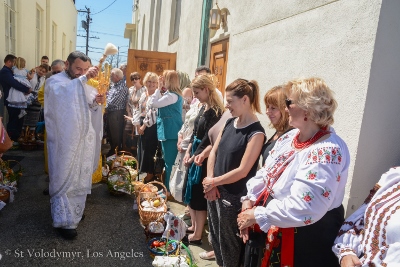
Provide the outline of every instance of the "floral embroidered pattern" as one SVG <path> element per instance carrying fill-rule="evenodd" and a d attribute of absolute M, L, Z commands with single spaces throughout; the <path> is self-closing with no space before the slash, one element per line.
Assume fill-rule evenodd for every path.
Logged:
<path fill-rule="evenodd" d="M 312 217 L 306 218 L 308 217 L 305 217 L 303 222 L 304 222 L 305 225 L 308 225 L 312 223 L 313 222 Z"/>
<path fill-rule="evenodd" d="M 318 148 L 311 151 L 308 155 L 306 165 L 308 165 L 316 163 L 340 164 L 342 160 L 341 150 L 337 147 L 321 147 L 323 148 Z"/>
<path fill-rule="evenodd" d="M 315 198 L 314 197 L 311 193 L 312 192 L 305 192 L 307 193 L 303 193 L 302 198 L 305 202 L 311 205 L 311 201 Z"/>
<path fill-rule="evenodd" d="M 311 170 L 310 169 L 306 175 L 306 179 L 309 180 L 315 180 L 317 176 L 317 172 L 314 172 Z"/>
<path fill-rule="evenodd" d="M 286 134 L 285 135 L 280 137 L 278 140 L 280 142 L 284 140 L 289 138 L 289 136 L 290 135 Z"/>
<path fill-rule="evenodd" d="M 336 180 L 338 182 L 340 182 L 341 177 L 340 173 L 337 173 Z"/>
<path fill-rule="evenodd" d="M 323 191 L 321 195 L 328 199 L 329 200 L 330 200 L 330 196 L 331 190 L 327 189 L 329 188 L 324 187 Z"/>

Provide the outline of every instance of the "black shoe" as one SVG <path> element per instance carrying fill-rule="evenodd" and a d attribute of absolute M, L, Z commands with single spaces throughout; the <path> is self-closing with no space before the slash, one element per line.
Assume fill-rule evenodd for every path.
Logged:
<path fill-rule="evenodd" d="M 43 195 L 49 195 L 49 189 L 47 188 L 43 190 Z"/>
<path fill-rule="evenodd" d="M 202 245 L 202 240 L 200 239 L 198 240 L 189 240 L 189 244 L 192 245 Z"/>
<path fill-rule="evenodd" d="M 65 239 L 70 240 L 74 239 L 77 235 L 77 233 L 76 229 L 71 229 L 57 228 L 57 230 L 61 236 Z"/>

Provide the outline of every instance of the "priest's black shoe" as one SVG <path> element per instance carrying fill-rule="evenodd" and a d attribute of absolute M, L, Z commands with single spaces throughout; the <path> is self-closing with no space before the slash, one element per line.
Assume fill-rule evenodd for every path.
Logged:
<path fill-rule="evenodd" d="M 75 238 L 77 236 L 77 232 L 76 229 L 71 229 L 57 228 L 57 230 L 61 236 L 65 239 L 71 240 Z"/>

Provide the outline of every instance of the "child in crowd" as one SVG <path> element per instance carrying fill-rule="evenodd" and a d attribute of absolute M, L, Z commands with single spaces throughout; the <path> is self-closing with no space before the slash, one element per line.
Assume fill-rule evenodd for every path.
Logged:
<path fill-rule="evenodd" d="M 10 88 L 9 95 L 7 99 L 8 102 L 10 107 L 21 108 L 21 112 L 18 116 L 20 119 L 28 113 L 24 110 L 27 106 L 27 97 L 23 92 L 19 91 L 14 88 Z M 16 60 L 16 64 L 13 69 L 14 77 L 14 79 L 28 87 L 31 88 L 31 85 L 28 79 L 28 70 L 25 69 L 26 61 L 24 58 L 20 57 L 19 56 Z M 33 70 L 29 71 L 29 76 L 31 76 L 35 69 L 31 69 Z"/>
<path fill-rule="evenodd" d="M 35 73 L 30 81 L 30 84 L 33 90 L 27 97 L 27 105 L 31 105 L 33 102 L 37 100 L 38 96 L 38 92 L 44 83 L 49 66 L 46 64 L 41 64 L 40 66 L 36 68 L 37 70 L 36 75 Z"/>

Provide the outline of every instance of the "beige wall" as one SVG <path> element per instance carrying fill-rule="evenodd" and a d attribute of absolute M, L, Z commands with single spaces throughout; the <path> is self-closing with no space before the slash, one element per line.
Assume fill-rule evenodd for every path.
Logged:
<path fill-rule="evenodd" d="M 229 47 L 227 77 L 227 84 L 239 77 L 258 80 L 263 96 L 269 88 L 293 78 L 300 77 L 318 76 L 324 79 L 335 92 L 339 106 L 335 116 L 334 128 L 348 145 L 351 156 L 351 162 L 344 203 L 346 209 L 349 214 L 360 205 L 374 184 L 389 167 L 400 164 L 400 144 L 397 140 L 400 126 L 400 106 L 397 102 L 400 98 L 400 76 L 397 72 L 400 67 L 400 35 L 399 31 L 400 19 L 397 13 L 400 9 L 400 2 L 395 0 L 270 0 L 238 1 L 218 0 L 219 7 L 228 11 L 228 24 L 226 28 L 210 32 L 210 44 L 229 37 Z M 158 17 L 161 23 L 157 51 L 178 52 L 177 68 L 186 71 L 193 77 L 193 69 L 197 66 L 199 44 L 202 0 L 183 1 L 181 23 L 181 31 L 178 41 L 168 44 L 171 0 L 163 0 L 161 13 Z M 150 22 L 152 3 L 159 1 L 140 1 L 140 21 L 137 26 L 139 49 L 153 50 L 154 31 L 148 30 L 156 23 Z M 265 115 L 259 115 L 269 137 L 274 132 L 266 126 L 269 122 Z"/>
<path fill-rule="evenodd" d="M 70 51 L 70 42 L 72 42 L 72 50 L 75 50 L 76 44 L 76 30 L 77 12 L 74 4 L 72 0 L 15 0 L 17 14 L 16 29 L 16 56 L 20 56 L 25 58 L 27 62 L 27 68 L 31 68 L 41 63 L 35 59 L 35 50 L 39 48 L 39 56 L 47 55 L 51 61 L 58 58 L 66 60 L 62 57 L 62 37 L 65 33 L 65 54 L 68 55 Z M 42 9 L 42 30 L 41 43 L 40 47 L 36 47 L 35 37 L 36 29 L 36 7 Z M 0 19 L 0 24 L 0 50 L 0 55 L 2 61 L 6 54 L 4 41 L 5 29 L 4 19 Z M 56 49 L 55 59 L 52 57 L 53 53 L 52 40 L 52 25 L 54 22 L 57 26 Z M 4 4 L 0 2 L 0 14 L 4 15 Z"/>

